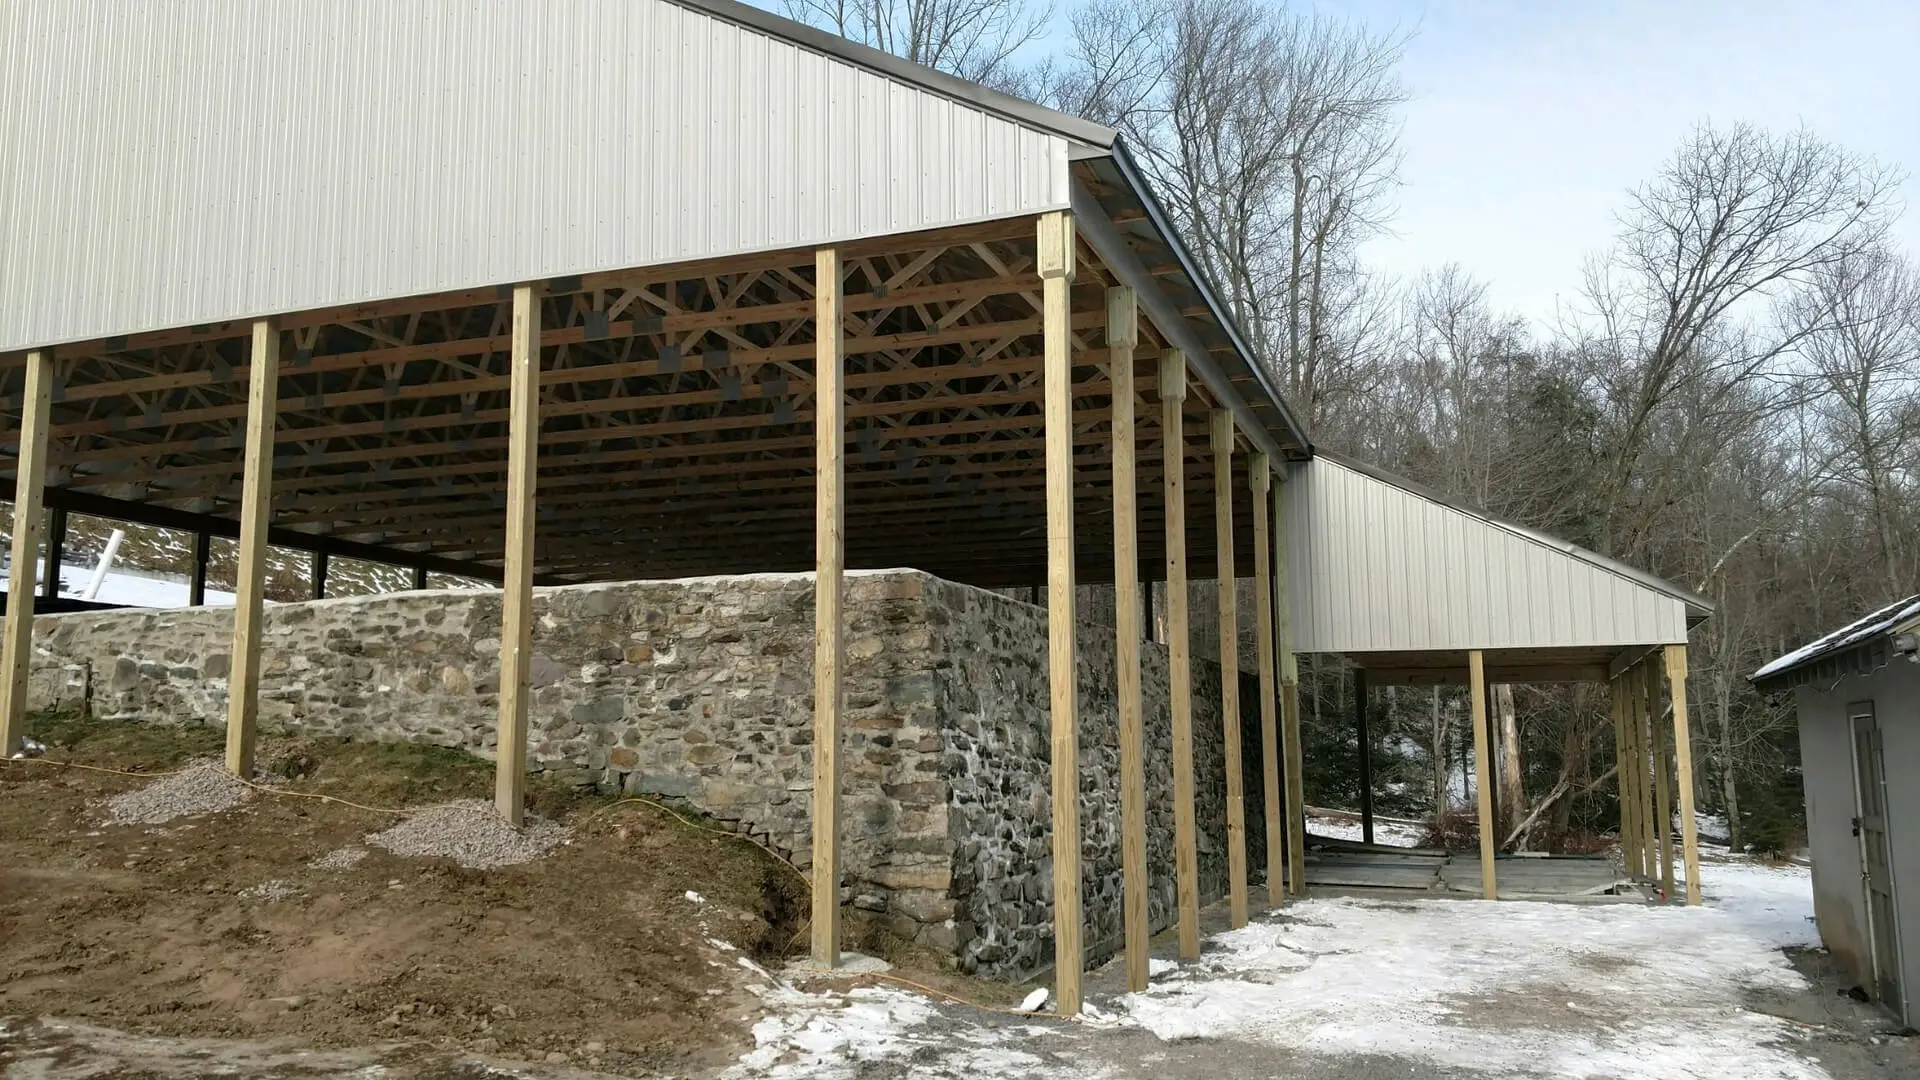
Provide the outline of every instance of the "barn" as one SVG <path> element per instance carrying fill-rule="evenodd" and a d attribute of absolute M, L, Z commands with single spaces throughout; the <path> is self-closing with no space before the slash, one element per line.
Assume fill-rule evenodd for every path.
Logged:
<path fill-rule="evenodd" d="M 1147 935 L 1177 924 L 1183 956 L 1198 954 L 1200 905 L 1224 897 L 1234 924 L 1247 920 L 1252 881 L 1276 904 L 1301 881 L 1297 655 L 1345 656 L 1384 682 L 1471 685 L 1481 792 L 1487 792 L 1486 683 L 1579 680 L 1612 685 L 1635 872 L 1672 881 L 1676 847 L 1698 903 L 1686 689 L 1686 633 L 1709 609 L 1669 583 L 1317 450 L 1116 133 L 726 0 L 522 0 L 245 4 L 219 0 L 25 0 L 0 8 L 0 37 L 16 46 L 0 74 L 0 402 L 14 518 L 11 595 L 0 658 L 0 744 L 17 746 L 36 662 L 112 635 L 129 696 L 152 665 L 130 654 L 128 626 L 32 612 L 45 511 L 73 512 L 239 540 L 241 570 L 234 606 L 136 629 L 193 636 L 210 652 L 177 707 L 226 726 L 229 769 L 251 771 L 263 693 L 300 614 L 262 607 L 261 564 L 268 545 L 497 583 L 482 622 L 487 678 L 445 677 L 453 713 L 488 712 L 500 814 L 519 821 L 528 760 L 581 741 L 586 767 L 615 770 L 596 724 L 679 722 L 639 696 L 608 697 L 606 671 L 645 681 L 675 646 L 742 638 L 713 620 L 766 613 L 712 598 L 715 580 L 798 593 L 809 611 L 806 646 L 735 679 L 802 778 L 754 773 L 751 732 L 716 712 L 701 772 L 621 774 L 671 786 L 696 806 L 766 796 L 792 812 L 768 839 L 812 867 L 815 960 L 835 964 L 841 904 L 889 894 L 935 911 L 943 941 L 963 949 L 1015 903 L 1041 913 L 1061 1011 L 1077 1010 L 1087 926 L 1111 927 L 1133 983 L 1145 985 Z M 674 583 L 676 610 L 642 642 L 560 663 L 554 636 L 595 629 L 627 603 L 608 583 Z M 874 742 L 846 685 L 926 693 L 916 749 Z M 999 659 L 897 672 L 913 634 L 847 636 L 868 615 L 960 628 L 948 654 Z M 991 687 L 1031 729 L 982 736 L 967 709 Z M 972 820 L 1017 823 L 1034 845 L 984 848 L 964 833 Z M 1214 625 L 1190 625 L 1188 582 L 1224 581 Z M 1141 582 L 1166 584 L 1165 641 L 1143 634 Z M 1114 617 L 1094 624 L 1075 612 L 1080 584 L 1112 586 Z M 879 808 L 844 861 L 849 785 Z M 1482 895 L 1498 897 L 1493 835 L 1481 830 Z M 1237 670 L 1240 619 L 1257 628 L 1257 670 Z M 1200 635 L 1228 644 L 1202 680 L 1190 646 Z M 359 659 L 349 671 L 381 693 L 403 684 Z M 1035 665 L 1031 685 L 1003 687 L 1009 657 Z M 1006 588 L 1044 589 L 1044 604 L 1002 605 Z M 275 695 L 270 723 L 312 723 Z M 1255 581 L 1253 611 L 1236 610 L 1233 580 Z M 903 569 L 866 595 L 858 573 Z M 1203 880 L 1199 834 L 1221 865 Z"/>

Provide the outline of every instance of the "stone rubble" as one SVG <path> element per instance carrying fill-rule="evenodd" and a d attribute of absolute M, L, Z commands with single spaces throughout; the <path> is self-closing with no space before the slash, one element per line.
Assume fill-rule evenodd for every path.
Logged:
<path fill-rule="evenodd" d="M 312 869 L 324 871 L 337 871 L 349 869 L 356 866 L 371 853 L 365 848 L 352 846 L 337 849 L 312 861 L 309 865 Z"/>
<path fill-rule="evenodd" d="M 390 828 L 367 836 L 367 841 L 394 854 L 409 857 L 446 857 L 469 869 L 489 869 L 529 862 L 570 837 L 572 831 L 551 821 L 528 815 L 523 829 L 516 829 L 504 821 L 490 804 L 480 800 L 465 800 L 422 809 L 410 814 Z"/>
<path fill-rule="evenodd" d="M 251 799 L 254 793 L 250 788 L 226 772 L 220 763 L 207 760 L 192 762 L 178 772 L 164 776 L 141 788 L 111 797 L 104 802 L 107 820 L 114 825 L 160 824 L 185 816 L 215 813 L 230 809 Z"/>

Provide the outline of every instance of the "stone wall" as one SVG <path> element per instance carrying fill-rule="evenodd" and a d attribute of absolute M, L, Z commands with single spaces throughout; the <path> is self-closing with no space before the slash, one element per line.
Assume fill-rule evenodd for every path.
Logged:
<path fill-rule="evenodd" d="M 1046 612 L 1028 603 L 908 571 L 850 573 L 843 769 L 845 898 L 905 935 L 987 975 L 1027 972 L 1051 961 L 1051 854 Z M 813 594 L 811 575 L 751 575 L 536 589 L 529 767 L 684 802 L 767 843 L 805 867 L 810 860 Z M 428 591 L 269 606 L 263 628 L 262 729 L 422 742 L 493 756 L 500 618 L 498 592 Z M 35 620 L 34 707 L 86 703 L 97 716 L 152 722 L 224 725 L 232 614 L 229 608 L 48 615 Z M 1120 936 L 1118 761 L 1111 630 L 1082 627 L 1080 694 L 1084 899 L 1090 955 L 1111 949 Z M 1173 903 L 1170 745 L 1164 646 L 1142 645 L 1149 794 L 1150 907 L 1155 928 L 1169 924 Z M 1202 897 L 1224 893 L 1225 839 L 1218 667 L 1196 662 L 1194 720 Z M 1257 878 L 1260 846 L 1257 703 L 1246 687 L 1249 839 Z"/>

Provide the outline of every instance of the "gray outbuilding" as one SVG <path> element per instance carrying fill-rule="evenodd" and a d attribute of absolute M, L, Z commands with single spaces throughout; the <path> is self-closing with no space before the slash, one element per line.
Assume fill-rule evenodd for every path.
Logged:
<path fill-rule="evenodd" d="M 1750 678 L 1764 694 L 1793 692 L 1798 716 L 1817 924 L 1823 942 L 1843 966 L 1904 1024 L 1915 1024 L 1913 996 L 1920 979 L 1920 843 L 1920 595 L 1880 609 L 1764 666 Z"/>

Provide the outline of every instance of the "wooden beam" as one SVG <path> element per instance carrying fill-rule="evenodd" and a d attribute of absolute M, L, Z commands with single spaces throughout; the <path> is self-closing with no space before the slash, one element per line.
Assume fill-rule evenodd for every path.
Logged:
<path fill-rule="evenodd" d="M 47 511 L 47 525 L 46 554 L 44 568 L 40 578 L 39 594 L 49 600 L 58 598 L 61 580 L 61 569 L 64 563 L 65 543 L 68 530 L 67 511 L 59 507 L 53 507 Z"/>
<path fill-rule="evenodd" d="M 1671 901 L 1675 884 L 1674 861 L 1671 762 L 1671 739 L 1660 719 L 1660 660 L 1651 655 L 1640 667 L 1639 673 L 1652 721 L 1650 728 L 1654 745 L 1653 749 L 1659 870 L 1663 898 Z"/>
<path fill-rule="evenodd" d="M 1623 868 L 1629 876 L 1642 874 L 1635 845 L 1639 834 L 1635 812 L 1637 804 L 1637 790 L 1633 772 L 1634 750 L 1631 724 L 1629 720 L 1623 676 L 1609 684 L 1611 714 L 1615 729 L 1617 768 L 1616 784 L 1618 793 L 1619 834 Z"/>
<path fill-rule="evenodd" d="M 1656 718 L 1652 711 L 1652 687 L 1644 667 L 1628 681 L 1633 703 L 1637 734 L 1641 744 L 1639 765 L 1642 787 L 1641 814 L 1642 826 L 1641 841 L 1648 878 L 1658 878 L 1659 857 L 1656 790 L 1658 766 L 1656 749 L 1659 743 L 1654 730 Z"/>
<path fill-rule="evenodd" d="M 1686 691 L 1686 680 L 1688 672 L 1686 644 L 1670 644 L 1664 648 L 1673 715 L 1673 733 L 1676 764 L 1676 784 L 1682 833 L 1684 870 L 1686 881 L 1686 902 L 1690 907 L 1702 904 L 1697 824 L 1695 817 L 1695 794 Z"/>
<path fill-rule="evenodd" d="M 42 526 L 44 484 L 47 470 L 49 417 L 54 376 L 52 351 L 43 349 L 28 353 L 12 516 L 11 566 L 3 636 L 0 643 L 0 757 L 7 758 L 19 751 L 24 737 L 36 586 L 36 575 Z M 49 568 L 57 579 L 58 567 Z"/>
<path fill-rule="evenodd" d="M 1284 847 L 1279 764 L 1278 687 L 1276 683 L 1274 619 L 1275 600 L 1269 515 L 1272 481 L 1268 455 L 1256 452 L 1252 457 L 1249 477 L 1252 494 L 1255 572 L 1256 646 L 1261 718 L 1264 828 L 1266 843 L 1266 875 L 1269 906 L 1277 907 L 1284 901 Z"/>
<path fill-rule="evenodd" d="M 1132 289 L 1120 285 L 1107 290 L 1107 329 L 1110 378 L 1114 385 L 1111 421 L 1117 704 L 1121 774 L 1123 905 L 1126 976 L 1130 992 L 1145 991 L 1149 982 L 1150 929 L 1148 902 L 1149 875 L 1146 835 L 1146 794 L 1141 693 L 1141 619 L 1139 581 L 1138 521 L 1135 482 L 1137 472 L 1134 394 L 1131 384 L 1138 333 L 1137 300 Z"/>
<path fill-rule="evenodd" d="M 257 725 L 266 557 L 268 552 L 274 434 L 276 420 L 281 329 L 274 320 L 259 320 L 252 324 L 249 394 L 236 581 L 234 636 L 231 655 L 226 743 L 226 768 L 236 776 L 246 777 L 252 774 Z"/>
<path fill-rule="evenodd" d="M 1073 505 L 1073 416 L 1070 305 L 1075 253 L 1073 217 L 1064 211 L 1041 215 L 1037 226 L 1038 266 L 1043 292 L 1048 581 L 1049 673 L 1051 715 L 1052 835 L 1056 1013 L 1062 1016 L 1077 1016 L 1081 1005 L 1082 945 L 1077 713 L 1076 606 Z"/>
<path fill-rule="evenodd" d="M 326 599 L 326 588 L 330 564 L 329 554 L 323 550 L 312 553 L 310 574 L 312 599 L 317 600 Z"/>
<path fill-rule="evenodd" d="M 1488 716 L 1487 687 L 1482 650 L 1470 650 L 1468 654 L 1470 690 L 1474 738 L 1477 805 L 1483 899 L 1497 900 L 1492 788 Z"/>
<path fill-rule="evenodd" d="M 1354 667 L 1352 675 L 1353 705 L 1358 755 L 1359 793 L 1363 843 L 1370 844 L 1374 843 L 1374 819 L 1373 806 L 1374 792 L 1372 743 L 1370 725 L 1370 693 L 1368 673 L 1364 667 Z"/>
<path fill-rule="evenodd" d="M 844 568 L 844 422 L 842 294 L 843 278 L 838 252 L 828 247 L 816 255 L 815 380 L 816 384 L 815 605 L 811 948 L 813 963 L 824 968 L 839 967 L 840 932 L 839 781 L 838 759 L 840 715 L 844 705 L 843 674 L 845 656 L 843 632 Z"/>
<path fill-rule="evenodd" d="M 190 582 L 189 606 L 197 607 L 204 606 L 211 551 L 211 534 L 203 530 L 194 532 L 193 570 Z"/>
<path fill-rule="evenodd" d="M 516 828 L 523 820 L 532 642 L 532 601 L 538 435 L 540 424 L 539 381 L 541 354 L 540 304 L 533 285 L 520 285 L 513 289 L 509 467 L 506 513 L 505 560 L 502 584 L 502 623 L 496 758 L 495 808 Z"/>
<path fill-rule="evenodd" d="M 1187 372 L 1184 353 L 1171 349 L 1160 356 L 1159 393 L 1162 409 L 1163 489 L 1167 603 L 1167 634 L 1172 754 L 1178 948 L 1181 959 L 1197 959 L 1199 952 L 1196 811 L 1193 766 L 1192 697 L 1186 533 L 1185 443 L 1182 410 L 1187 394 Z"/>
<path fill-rule="evenodd" d="M 1233 459 L 1235 435 L 1233 413 L 1220 408 L 1211 414 L 1215 520 L 1218 635 L 1222 687 L 1221 710 L 1226 797 L 1229 919 L 1230 928 L 1238 929 L 1247 923 L 1247 861 L 1239 683 L 1239 643 L 1233 509 Z"/>

